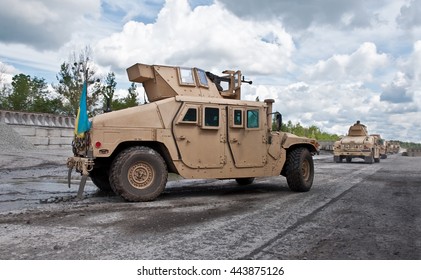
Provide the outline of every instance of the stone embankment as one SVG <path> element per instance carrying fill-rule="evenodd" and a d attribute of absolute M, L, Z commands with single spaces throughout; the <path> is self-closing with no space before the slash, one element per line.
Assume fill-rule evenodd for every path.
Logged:
<path fill-rule="evenodd" d="M 35 113 L 8 111 L 0 110 L 0 150 L 19 149 L 30 149 L 34 148 L 53 149 L 58 149 L 63 147 L 70 146 L 73 139 L 73 133 L 75 121 L 75 117 L 70 117 L 40 113 Z"/>

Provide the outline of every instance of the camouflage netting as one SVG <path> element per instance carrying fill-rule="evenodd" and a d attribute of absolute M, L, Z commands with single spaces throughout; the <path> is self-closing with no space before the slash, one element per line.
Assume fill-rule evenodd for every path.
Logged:
<path fill-rule="evenodd" d="M 22 136 L 17 133 L 13 128 L 4 123 L 0 122 L 0 151 L 3 152 L 21 150 L 28 150 L 35 149 L 35 146 L 27 140 Z"/>

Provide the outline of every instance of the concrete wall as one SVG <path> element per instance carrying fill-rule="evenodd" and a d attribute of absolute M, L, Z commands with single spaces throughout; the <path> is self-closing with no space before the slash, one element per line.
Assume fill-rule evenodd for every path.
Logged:
<path fill-rule="evenodd" d="M 417 157 L 421 156 L 421 149 L 407 149 L 406 151 L 401 154 L 405 156 Z"/>
<path fill-rule="evenodd" d="M 19 112 L 0 110 L 0 122 L 4 123 L 10 126 L 18 133 L 37 147 L 41 148 L 52 149 L 64 147 L 70 147 L 73 139 L 73 135 L 75 121 L 75 117 L 68 117 L 57 115 L 38 113 Z"/>
<path fill-rule="evenodd" d="M 333 151 L 334 141 L 318 141 L 321 150 Z"/>

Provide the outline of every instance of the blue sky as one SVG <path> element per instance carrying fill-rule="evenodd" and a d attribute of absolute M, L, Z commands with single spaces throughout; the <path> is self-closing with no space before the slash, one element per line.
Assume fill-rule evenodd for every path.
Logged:
<path fill-rule="evenodd" d="M 56 76 L 62 62 L 68 61 L 71 53 L 90 46 L 98 75 L 104 76 L 110 71 L 116 72 L 119 94 L 124 95 L 129 84 L 125 69 L 135 63 L 161 64 L 193 66 L 219 73 L 226 69 L 241 70 L 246 77 L 253 80 L 253 85 L 243 85 L 243 98 L 249 100 L 271 98 L 275 99 L 275 109 L 284 114 L 284 119 L 310 126 L 315 125 L 330 133 L 345 134 L 349 126 L 358 120 L 367 125 L 370 133 L 379 133 L 386 139 L 421 142 L 421 130 L 418 124 L 421 118 L 421 69 L 421 9 L 421 0 L 316 0 L 312 1 L 282 0 L 146 0 L 16 0 L 12 1 L 0 0 L 0 71 L 2 83 L 8 83 L 13 75 L 21 73 L 44 78 L 50 83 L 57 83 Z"/>

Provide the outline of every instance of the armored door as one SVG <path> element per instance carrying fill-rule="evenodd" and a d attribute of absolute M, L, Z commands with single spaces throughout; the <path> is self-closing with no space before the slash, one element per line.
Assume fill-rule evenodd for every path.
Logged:
<path fill-rule="evenodd" d="M 226 115 L 224 108 L 217 105 L 209 105 L 189 104 L 185 103 L 177 114 L 173 123 L 173 129 L 176 143 L 182 162 L 189 167 L 197 169 L 202 168 L 222 168 L 225 163 L 224 145 L 226 145 L 226 131 L 223 120 Z"/>
<path fill-rule="evenodd" d="M 266 154 L 267 156 L 267 140 L 265 128 L 265 123 L 266 119 L 263 108 L 259 107 L 240 107 L 230 106 L 228 110 L 229 114 L 228 131 L 228 139 L 229 147 L 233 157 L 235 166 L 240 168 L 243 167 L 261 167 L 265 165 L 267 161 Z"/>

